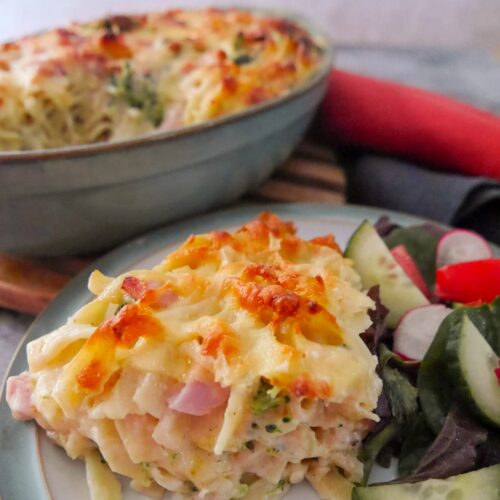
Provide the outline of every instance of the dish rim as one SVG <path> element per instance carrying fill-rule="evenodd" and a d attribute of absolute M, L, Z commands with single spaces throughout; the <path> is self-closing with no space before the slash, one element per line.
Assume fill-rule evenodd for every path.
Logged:
<path fill-rule="evenodd" d="M 98 154 L 130 149 L 138 146 L 155 144 L 162 142 L 172 142 L 179 138 L 185 137 L 236 122 L 242 121 L 248 117 L 262 114 L 274 108 L 279 108 L 319 86 L 328 75 L 332 67 L 333 59 L 333 45 L 328 36 L 319 29 L 308 19 L 294 12 L 276 9 L 237 7 L 237 10 L 249 12 L 256 14 L 279 17 L 293 21 L 306 30 L 313 40 L 320 44 L 322 50 L 320 62 L 311 75 L 299 85 L 288 93 L 278 96 L 256 105 L 250 106 L 249 108 L 191 125 L 186 125 L 167 131 L 156 131 L 135 137 L 111 142 L 103 141 L 95 143 L 52 148 L 14 151 L 12 150 L 0 151 L 0 165 L 4 163 L 21 163 L 37 160 L 93 156 Z M 227 6 L 227 10 L 232 8 Z"/>

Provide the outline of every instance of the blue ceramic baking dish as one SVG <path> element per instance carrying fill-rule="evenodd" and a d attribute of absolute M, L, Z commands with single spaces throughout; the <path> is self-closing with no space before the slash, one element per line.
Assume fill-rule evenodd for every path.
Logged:
<path fill-rule="evenodd" d="M 303 135 L 325 91 L 332 58 L 332 51 L 326 39 L 302 20 L 298 20 L 325 48 L 321 64 L 306 82 L 290 93 L 239 113 L 200 124 L 124 141 L 38 151 L 0 153 L 0 251 L 43 256 L 82 254 L 102 251 L 153 227 L 231 202 L 261 183 L 288 157 Z"/>

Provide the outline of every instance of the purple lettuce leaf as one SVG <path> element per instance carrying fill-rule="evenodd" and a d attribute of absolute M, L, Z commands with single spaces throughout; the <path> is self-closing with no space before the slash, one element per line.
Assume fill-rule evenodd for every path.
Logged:
<path fill-rule="evenodd" d="M 383 215 L 375 222 L 374 226 L 376 230 L 380 237 L 384 238 L 384 237 L 389 235 L 393 230 L 399 228 L 400 226 L 392 221 L 387 215 Z"/>
<path fill-rule="evenodd" d="M 446 418 L 443 428 L 427 451 L 423 456 L 413 472 L 408 476 L 399 479 L 394 482 L 417 482 L 432 478 L 444 478 L 470 471 L 476 468 L 479 458 L 479 447 L 487 441 L 488 432 L 467 415 L 459 411 L 456 407 L 452 407 Z"/>
<path fill-rule="evenodd" d="M 374 355 L 377 352 L 378 346 L 381 340 L 387 336 L 387 330 L 385 322 L 385 319 L 389 311 L 382 303 L 380 297 L 380 289 L 379 285 L 375 285 L 368 290 L 367 294 L 375 303 L 375 309 L 370 309 L 368 312 L 370 319 L 372 322 L 371 326 L 360 335 L 362 339 Z"/>

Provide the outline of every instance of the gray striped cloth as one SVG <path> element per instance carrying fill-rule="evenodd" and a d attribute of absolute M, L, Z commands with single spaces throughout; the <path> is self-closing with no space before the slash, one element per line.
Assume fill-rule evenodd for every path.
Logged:
<path fill-rule="evenodd" d="M 490 179 L 457 175 L 435 171 L 390 158 L 349 152 L 349 161 L 339 161 L 327 145 L 306 143 L 300 146 L 294 156 L 254 193 L 254 199 L 273 201 L 310 201 L 339 204 L 345 201 L 406 212 L 453 225 L 474 229 L 500 245 L 500 183 Z M 340 68 L 366 75 L 387 79 L 441 93 L 466 102 L 488 111 L 500 114 L 500 61 L 492 54 L 480 50 L 452 51 L 425 49 L 416 50 L 391 48 L 339 47 L 336 63 Z"/>

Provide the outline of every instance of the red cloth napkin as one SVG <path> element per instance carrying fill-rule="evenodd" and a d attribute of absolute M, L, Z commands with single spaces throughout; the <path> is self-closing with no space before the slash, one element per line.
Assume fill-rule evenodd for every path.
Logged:
<path fill-rule="evenodd" d="M 333 69 L 330 75 L 328 89 L 319 114 L 319 125 L 325 138 L 340 145 L 349 146 L 413 160 L 423 165 L 469 175 L 486 176 L 500 180 L 500 119 L 494 115 L 441 95 L 403 85 Z"/>

